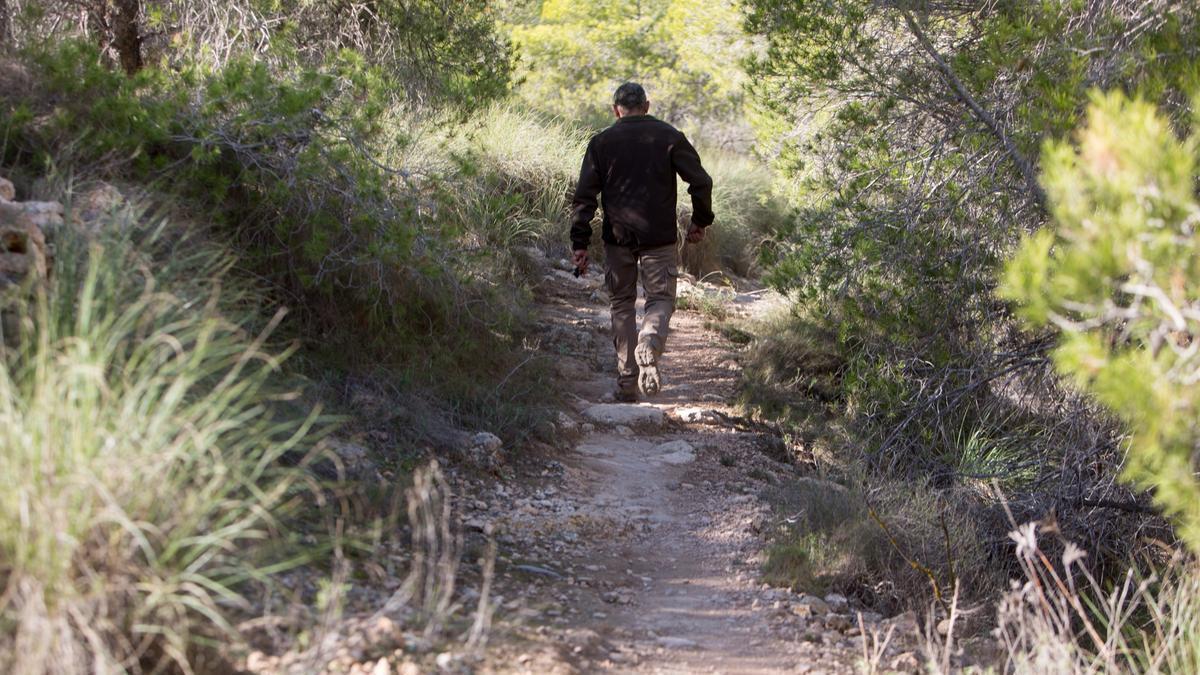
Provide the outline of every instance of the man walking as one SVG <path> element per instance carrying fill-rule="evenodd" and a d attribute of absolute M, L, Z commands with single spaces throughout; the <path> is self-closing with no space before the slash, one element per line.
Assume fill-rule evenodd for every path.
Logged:
<path fill-rule="evenodd" d="M 697 152 L 680 131 L 648 114 L 650 105 L 642 85 L 626 82 L 615 91 L 613 109 L 618 121 L 589 141 L 574 197 L 570 232 L 575 266 L 585 274 L 589 265 L 588 250 L 598 195 L 604 204 L 602 237 L 605 248 L 605 282 L 610 295 L 613 340 L 618 362 L 617 401 L 636 402 L 638 387 L 646 395 L 655 395 L 662 385 L 657 363 L 664 349 L 675 304 L 679 261 L 676 216 L 676 174 L 688 183 L 693 209 L 686 240 L 692 244 L 704 240 L 705 228 L 714 221 L 711 205 L 712 179 L 703 168 Z M 637 330 L 635 302 L 639 269 L 646 300 L 642 328 Z"/>

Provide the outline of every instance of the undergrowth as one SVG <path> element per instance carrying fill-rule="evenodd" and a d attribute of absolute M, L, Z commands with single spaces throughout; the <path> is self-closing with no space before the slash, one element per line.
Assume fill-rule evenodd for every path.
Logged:
<path fill-rule="evenodd" d="M 304 345 L 298 364 L 320 381 L 337 372 L 398 383 L 402 390 L 432 392 L 448 423 L 487 428 L 515 442 L 546 412 L 549 392 L 539 385 L 543 364 L 531 339 L 530 290 L 514 250 L 535 240 L 554 216 L 552 171 L 523 171 L 498 150 L 492 154 L 447 151 L 443 164 L 392 164 L 419 141 L 396 121 L 433 126 L 440 120 L 391 101 L 386 95 L 392 84 L 380 70 L 344 52 L 322 65 L 278 71 L 247 59 L 233 59 L 219 69 L 195 65 L 172 71 L 148 68 L 132 78 L 106 68 L 89 44 L 67 41 L 29 55 L 23 67 L 38 87 L 10 87 L 0 101 L 3 160 L 27 186 L 48 169 L 139 183 L 173 198 L 176 208 L 211 218 L 216 231 L 240 250 L 243 275 L 266 282 L 270 299 L 292 310 L 279 331 Z"/>
<path fill-rule="evenodd" d="M 214 658 L 212 646 L 236 639 L 232 619 L 250 607 L 251 586 L 268 583 L 273 575 L 305 563 L 320 549 L 295 547 L 288 521 L 310 490 L 307 469 L 324 425 L 317 413 L 287 406 L 294 395 L 280 384 L 280 370 L 286 355 L 263 347 L 270 326 L 245 308 L 253 296 L 228 275 L 233 262 L 227 254 L 160 221 L 144 228 L 140 215 L 128 210 L 111 216 L 94 239 L 62 230 L 50 282 L 28 302 L 20 291 L 9 295 L 3 312 L 18 318 L 21 336 L 7 335 L 0 378 L 0 469 L 9 485 L 0 498 L 0 613 L 7 628 L 0 637 L 0 659 L 18 673 L 187 670 Z"/>
<path fill-rule="evenodd" d="M 1089 570 L 1084 550 L 1060 539 L 1052 525 L 1027 523 L 1009 534 L 1023 575 L 1000 601 L 996 634 L 1006 653 L 1005 670 L 1022 674 L 1059 673 L 1079 674 L 1092 673 L 1182 674 L 1196 672 L 1200 667 L 1200 580 L 1194 558 L 1177 555 L 1163 564 L 1135 564 L 1114 584 L 1100 582 Z M 952 671 L 944 665 L 934 670 L 944 674 Z M 953 644 L 943 644 L 942 652 L 953 651 Z M 933 662 L 949 663 L 944 657 Z"/>
<path fill-rule="evenodd" d="M 774 533 L 765 573 L 770 582 L 793 586 L 835 590 L 887 611 L 922 605 L 933 595 L 948 600 L 956 585 L 975 600 L 1002 588 L 1003 568 L 995 564 L 996 549 L 988 543 L 988 528 L 1003 527 L 1003 515 L 988 503 L 994 470 L 1008 486 L 1022 481 L 1022 473 L 1008 473 L 1007 444 L 964 431 L 958 456 L 941 458 L 957 467 L 963 476 L 878 471 L 871 465 L 870 449 L 850 409 L 855 405 L 852 361 L 846 355 L 856 342 L 854 336 L 840 335 L 824 321 L 810 317 L 796 305 L 744 327 L 753 337 L 745 361 L 739 401 L 751 414 L 778 424 L 791 450 L 792 459 L 816 476 L 783 485 L 769 495 L 783 524 Z"/>

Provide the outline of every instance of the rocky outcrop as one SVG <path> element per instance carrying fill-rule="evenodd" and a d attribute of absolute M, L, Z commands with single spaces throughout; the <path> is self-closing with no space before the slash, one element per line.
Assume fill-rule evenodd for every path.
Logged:
<path fill-rule="evenodd" d="M 52 248 L 46 243 L 60 234 L 65 225 L 69 225 L 81 234 L 90 236 L 96 234 L 105 223 L 106 218 L 128 203 L 120 190 L 108 183 L 95 182 L 75 196 L 73 212 L 68 213 L 63 204 L 57 201 L 18 201 L 15 186 L 10 180 L 0 176 L 0 286 L 6 287 L 22 283 L 32 275 L 40 279 L 46 278 L 52 263 Z"/>
<path fill-rule="evenodd" d="M 0 287 L 7 287 L 22 283 L 32 275 L 37 279 L 45 279 L 48 273 L 48 261 L 46 241 L 43 230 L 22 204 L 6 200 L 0 200 Z"/>

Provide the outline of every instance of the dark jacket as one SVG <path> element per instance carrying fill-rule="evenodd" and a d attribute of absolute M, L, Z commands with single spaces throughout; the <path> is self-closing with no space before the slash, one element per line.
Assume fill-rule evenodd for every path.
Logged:
<path fill-rule="evenodd" d="M 697 152 L 682 133 L 669 124 L 648 115 L 622 117 L 610 127 L 591 138 L 583 161 L 577 188 L 574 194 L 570 234 L 573 250 L 587 249 L 592 233 L 591 221 L 597 208 L 597 196 L 602 196 L 604 215 L 602 237 L 607 243 L 637 248 L 668 245 L 677 242 L 676 206 L 677 198 L 676 174 L 688 183 L 692 202 L 692 222 L 701 227 L 709 226 L 714 220 L 711 203 L 712 179 L 703 168 Z"/>

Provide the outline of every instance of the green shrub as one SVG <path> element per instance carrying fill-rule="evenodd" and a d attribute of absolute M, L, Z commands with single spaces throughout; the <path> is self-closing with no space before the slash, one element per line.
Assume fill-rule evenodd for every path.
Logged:
<path fill-rule="evenodd" d="M 548 392 L 536 385 L 538 363 L 527 364 L 523 339 L 528 327 L 527 292 L 512 280 L 510 260 L 477 245 L 480 240 L 500 249 L 524 242 L 526 200 L 508 187 L 520 179 L 480 172 L 481 187 L 469 190 L 466 170 L 427 174 L 382 162 L 384 148 L 412 145 L 395 120 L 411 113 L 388 104 L 387 92 L 396 84 L 352 52 L 341 52 L 320 66 L 280 69 L 260 60 L 232 59 L 220 69 L 185 64 L 172 71 L 148 68 L 130 79 L 108 70 L 88 43 L 67 42 L 39 51 L 33 67 L 45 85 L 27 97 L 0 100 L 0 127 L 6 138 L 5 159 L 35 175 L 48 165 L 148 184 L 177 198 L 187 211 L 210 215 L 219 233 L 239 249 L 244 268 L 271 285 L 271 293 L 292 311 L 282 330 L 305 341 L 308 368 L 374 372 L 382 369 L 407 388 L 429 388 L 470 426 L 488 426 L 512 439 L 529 428 Z"/>
<path fill-rule="evenodd" d="M 1193 3 L 1159 5 L 1123 0 L 1096 6 L 1073 3 L 977 3 L 969 10 L 937 3 L 876 3 L 859 0 L 747 0 L 748 29 L 766 42 L 749 62 L 761 146 L 786 174 L 797 210 L 765 248 L 769 282 L 795 299 L 802 323 L 815 324 L 813 352 L 834 354 L 843 365 L 830 387 L 810 388 L 855 441 L 841 448 L 841 463 L 865 463 L 871 480 L 929 480 L 938 491 L 962 488 L 985 513 L 1002 512 L 1000 502 L 980 487 L 995 478 L 1005 483 L 1005 501 L 1019 521 L 1054 513 L 1064 534 L 1088 550 L 1095 574 L 1120 573 L 1141 542 L 1123 533 L 1157 524 L 1130 490 L 1112 481 L 1124 455 L 1119 424 L 1091 401 L 1059 383 L 1047 356 L 1047 333 L 1023 330 L 995 289 L 998 273 L 1024 233 L 1042 226 L 1046 213 L 1041 194 L 1024 170 L 1044 141 L 1077 126 L 1093 86 L 1121 88 L 1164 103 L 1178 125 L 1194 112 L 1185 101 L 1197 82 L 1194 50 L 1200 19 Z M 1009 524 L 993 516 L 985 539 L 1002 543 Z M 777 403 L 787 400 L 785 387 L 759 387 Z M 1012 564 L 1009 555 L 997 555 L 997 564 Z"/>
<path fill-rule="evenodd" d="M 302 493 L 317 417 L 288 414 L 277 405 L 286 392 L 275 384 L 285 353 L 271 353 L 254 327 L 259 318 L 224 310 L 253 305 L 254 297 L 239 291 L 226 274 L 234 262 L 229 256 L 162 223 L 142 230 L 135 213 L 125 211 L 104 224 L 106 234 L 91 242 L 65 231 L 60 235 L 51 284 L 34 307 L 24 308 L 11 297 L 4 311 L 24 317 L 20 347 L 5 347 L 0 375 L 0 470 L 7 483 L 0 500 L 0 621 L 8 627 L 0 638 L 0 659 L 18 672 L 108 672 L 187 668 L 213 640 L 231 640 L 233 615 L 247 607 L 248 586 L 306 560 L 289 544 L 288 518 Z"/>
<path fill-rule="evenodd" d="M 500 13 L 508 22 L 506 27 L 521 56 L 514 65 L 520 84 L 516 91 L 528 106 L 600 127 L 608 121 L 608 103 L 616 86 L 628 79 L 640 80 L 647 88 L 655 114 L 674 122 L 712 123 L 741 121 L 744 75 L 738 64 L 752 49 L 742 30 L 738 5 L 728 0 L 647 0 L 634 6 L 602 0 L 552 0 L 540 3 L 505 3 Z"/>
<path fill-rule="evenodd" d="M 676 305 L 677 310 L 697 312 L 712 322 L 723 323 L 729 318 L 729 303 L 733 301 L 729 294 L 721 291 L 713 292 L 707 292 L 703 287 L 693 287 L 691 292 L 679 295 Z"/>
<path fill-rule="evenodd" d="M 337 2 L 302 0 L 222 0 L 218 2 L 166 0 L 141 4 L 132 27 L 143 36 L 137 49 L 146 67 L 190 68 L 199 63 L 219 69 L 234 61 L 250 58 L 280 71 L 323 63 L 340 52 L 351 51 L 388 74 L 395 84 L 378 93 L 389 100 L 469 109 L 507 94 L 511 81 L 513 52 L 507 39 L 499 33 L 492 8 L 486 0 L 377 0 L 367 7 Z M 119 29 L 109 1 L 80 5 L 49 0 L 24 0 L 18 4 L 9 3 L 11 24 L 6 47 L 35 48 L 74 38 L 87 38 L 106 49 L 105 60 L 113 60 Z"/>
<path fill-rule="evenodd" d="M 811 408 L 815 403 L 839 400 L 843 393 L 841 380 L 846 364 L 838 349 L 837 337 L 817 322 L 789 312 L 767 317 L 749 328 L 755 334 L 741 382 L 741 402 L 769 418 L 784 419 L 804 408 Z M 804 427 L 805 415 L 799 420 L 791 420 Z"/>
<path fill-rule="evenodd" d="M 380 93 L 390 83 L 351 53 L 343 53 L 323 68 L 278 72 L 262 63 L 235 59 L 218 71 L 192 66 L 173 71 L 146 69 L 130 79 L 105 67 L 91 44 L 69 41 L 39 51 L 35 60 L 41 100 L 8 100 L 0 111 L 0 124 L 7 132 L 6 160 L 15 164 L 85 166 L 115 163 L 107 172 L 156 185 L 198 203 L 228 229 L 245 251 L 247 260 L 291 294 L 309 298 L 303 309 L 326 302 L 304 317 L 317 322 L 335 295 L 341 304 L 354 300 L 354 311 L 384 322 L 397 320 L 395 299 L 403 290 L 388 269 L 418 265 L 415 250 L 434 233 L 422 232 L 412 217 L 412 196 L 395 188 L 393 177 L 374 163 L 362 148 L 378 131 L 378 120 L 384 109 Z M 21 110 L 32 107 L 49 112 L 49 118 L 21 116 Z"/>
<path fill-rule="evenodd" d="M 442 151 L 458 160 L 454 173 L 446 177 L 446 204 L 468 207 L 455 213 L 456 221 L 471 241 L 502 254 L 517 245 L 539 243 L 562 250 L 567 248 L 567 227 L 570 203 L 588 137 L 579 126 L 507 105 L 497 105 L 480 113 L 465 130 L 444 141 Z M 500 202 L 503 207 L 492 214 L 470 206 L 493 204 Z"/>
<path fill-rule="evenodd" d="M 1130 100 L 1119 94 L 1096 95 L 1076 145 L 1064 142 L 1048 145 L 1044 161 L 1045 183 L 1056 225 L 1026 237 L 1005 273 L 1003 294 L 1020 304 L 1020 314 L 1035 326 L 1052 325 L 1062 331 L 1052 356 L 1057 370 L 1118 414 L 1127 423 L 1131 434 L 1123 475 L 1154 494 L 1155 503 L 1179 522 L 1178 534 L 1195 548 L 1200 550 L 1200 493 L 1195 455 L 1200 398 L 1195 351 L 1200 319 L 1196 309 L 1200 295 L 1200 256 L 1196 231 L 1200 208 L 1196 192 L 1198 138 L 1195 127 L 1187 140 L 1178 141 L 1168 120 L 1148 101 Z"/>

